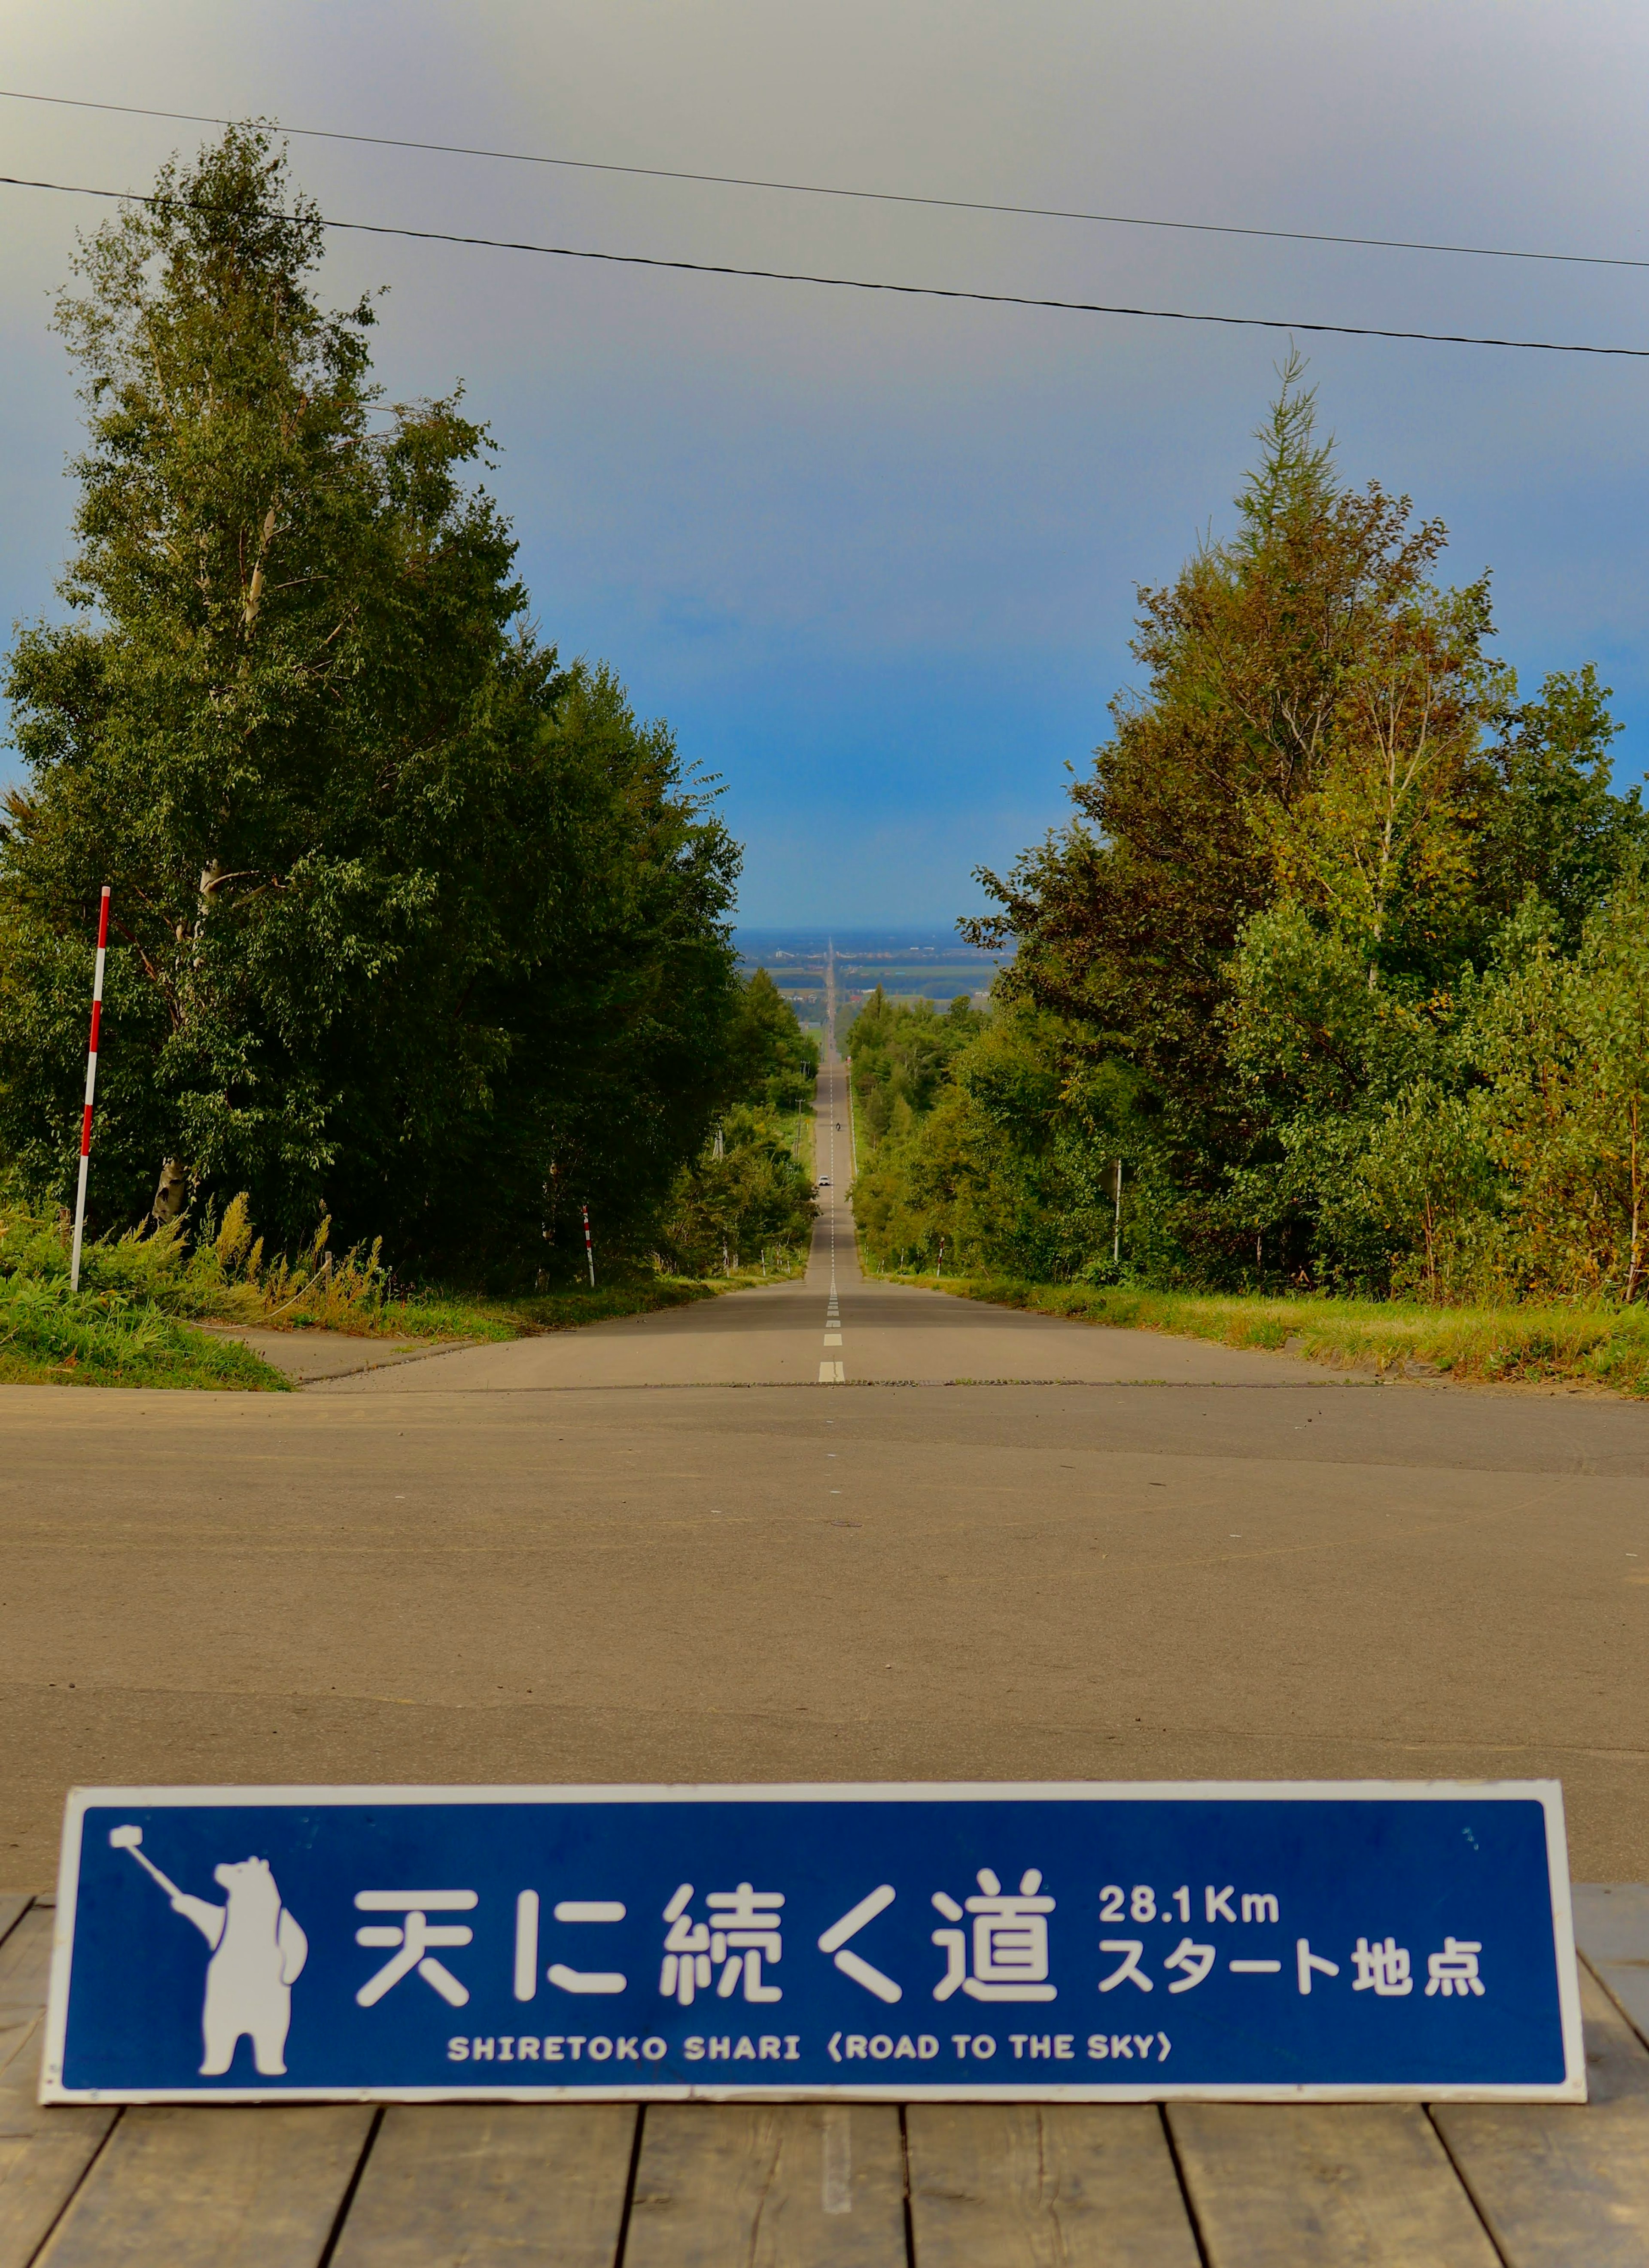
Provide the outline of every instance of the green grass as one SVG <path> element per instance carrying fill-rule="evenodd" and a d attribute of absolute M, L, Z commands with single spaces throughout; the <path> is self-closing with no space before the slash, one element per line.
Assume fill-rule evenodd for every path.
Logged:
<path fill-rule="evenodd" d="M 248 1271 L 244 1246 L 189 1246 L 171 1233 L 89 1244 L 80 1292 L 68 1289 L 68 1253 L 61 1225 L 15 1211 L 0 1218 L 0 1382 L 290 1390 L 290 1381 L 237 1341 L 195 1327 L 203 1322 L 282 1330 L 325 1329 L 364 1337 L 500 1342 L 689 1303 L 767 1281 L 758 1268 L 704 1281 L 662 1276 L 643 1266 L 621 1264 L 593 1288 L 580 1279 L 558 1291 L 498 1297 L 438 1286 L 400 1292 L 373 1254 L 351 1253 L 335 1264 L 317 1248 L 303 1264 Z"/>
<path fill-rule="evenodd" d="M 70 1292 L 66 1283 L 13 1278 L 0 1280 L 0 1383 L 19 1383 L 287 1391 L 289 1381 L 239 1344 L 211 1336 L 147 1303 L 135 1303 L 115 1293 Z"/>
<path fill-rule="evenodd" d="M 959 1296 L 1102 1324 L 1197 1337 L 1234 1347 L 1290 1351 L 1341 1369 L 1368 1369 L 1381 1376 L 1431 1375 L 1487 1382 L 1571 1382 L 1649 1398 L 1649 1313 L 1641 1307 L 1542 1305 L 1447 1307 L 1313 1296 L 1206 1295 L 1121 1287 L 1033 1284 L 1006 1277 L 943 1278 L 900 1272 L 892 1280 L 932 1285 Z"/>
<path fill-rule="evenodd" d="M 580 1328 L 600 1322 L 677 1307 L 788 1278 L 753 1268 L 705 1279 L 667 1276 L 637 1266 L 593 1287 L 580 1280 L 558 1291 L 499 1296 L 427 1286 L 402 1296 L 359 1297 L 344 1278 L 313 1279 L 299 1300 L 283 1315 L 270 1315 L 266 1310 L 237 1312 L 233 1320 L 272 1328 L 323 1328 L 360 1336 L 495 1341 Z M 801 1274 L 803 1263 L 789 1273 Z"/>
<path fill-rule="evenodd" d="M 327 1328 L 364 1336 L 502 1341 L 547 1332 L 574 1329 L 600 1322 L 690 1303 L 746 1284 L 748 1277 L 708 1281 L 654 1277 L 627 1283 L 507 1297 L 432 1290 L 388 1300 L 369 1308 L 344 1308 L 330 1314 L 323 1300 L 308 1302 L 291 1314 L 290 1328 Z"/>

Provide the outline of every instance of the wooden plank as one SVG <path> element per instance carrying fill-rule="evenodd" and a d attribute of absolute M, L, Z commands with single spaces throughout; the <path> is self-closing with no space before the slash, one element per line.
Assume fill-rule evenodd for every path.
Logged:
<path fill-rule="evenodd" d="M 126 2111 L 40 2257 L 40 2268 L 134 2268 L 134 2264 L 165 2264 L 165 2268 L 315 2268 L 369 2132 L 373 2113 L 367 2105 L 265 2107 L 144 2106 Z"/>
<path fill-rule="evenodd" d="M 34 1902 L 0 1942 L 0 2021 L 24 2017 L 31 2020 L 45 2007 L 55 1921 L 55 1907 Z"/>
<path fill-rule="evenodd" d="M 35 2102 L 42 2024 L 38 2017 L 24 2036 L 21 2051 L 0 2077 L 0 2268 L 26 2268 L 97 2154 L 118 2114 L 112 2107 L 59 2106 L 44 2110 Z"/>
<path fill-rule="evenodd" d="M 1581 1984 L 1590 2100 L 1586 2106 L 1438 2104 L 1431 2113 L 1509 2268 L 1568 2268 L 1577 2261 L 1591 2268 L 1639 2268 L 1649 2257 L 1649 2053 L 1599 1984 L 1582 1968 Z"/>
<path fill-rule="evenodd" d="M 114 2108 L 73 2106 L 42 2110 L 36 2100 L 55 1911 L 53 1905 L 34 1903 L 17 1918 L 0 1944 L 0 2268 L 26 2268 L 92 2163 L 119 2114 Z"/>
<path fill-rule="evenodd" d="M 1425 2112 L 1418 2105 L 1318 2106 L 1175 2103 L 1166 2113 L 1211 2268 L 1497 2268 L 1495 2250 Z"/>
<path fill-rule="evenodd" d="M 50 1923 L 48 1916 L 44 1928 L 31 1915 L 0 1946 L 0 1958 L 6 1965 L 0 1972 L 0 2076 L 9 2072 L 26 2041 L 36 2040 L 33 2063 L 38 2070 L 38 2031 L 44 2003 L 50 1951 Z"/>
<path fill-rule="evenodd" d="M 11 2089 L 32 2102 L 37 2086 L 42 2041 L 43 2020 L 38 2013 L 32 2017 L 20 2014 L 10 2016 L 0 2015 L 0 2121 L 5 2117 Z"/>
<path fill-rule="evenodd" d="M 11 2140 L 55 2131 L 85 2130 L 101 2136 L 118 2114 L 116 2106 L 53 2106 L 43 2109 L 36 2100 L 43 2037 L 43 2018 L 37 2014 L 31 2022 L 20 2024 L 0 2043 L 0 2135 Z"/>
<path fill-rule="evenodd" d="M 903 2155 L 897 2109 L 880 2105 L 760 2105 L 665 2104 L 647 2109 L 624 2268 L 906 2268 Z"/>
<path fill-rule="evenodd" d="M 15 2108 L 11 2099 L 21 2083 L 15 2070 L 19 2058 L 26 2057 L 29 2065 L 26 2092 L 31 2100 L 37 2081 L 40 2055 L 39 2029 L 47 1992 L 53 1926 L 53 1910 L 34 1907 L 20 1918 L 0 1945 L 0 2089 L 13 2121 L 4 2129 L 9 2134 L 15 2132 Z"/>
<path fill-rule="evenodd" d="M 1150 2105 L 919 2104 L 906 2113 L 915 2268 L 1197 2268 L 1198 2254 L 1159 2113 Z"/>
<path fill-rule="evenodd" d="M 406 2268 L 406 2264 L 464 2263 L 464 2268 L 505 2268 L 505 2264 L 554 2264 L 554 2268 L 610 2268 L 617 2257 L 638 2113 L 632 2105 L 395 2105 L 387 2110 L 340 2237 L 332 2268 Z"/>
<path fill-rule="evenodd" d="M 1641 2038 L 1649 2041 L 1649 1885 L 1627 1884 L 1612 1886 L 1575 1885 L 1573 1891 L 1575 1933 L 1579 1949 L 1626 2014 Z"/>

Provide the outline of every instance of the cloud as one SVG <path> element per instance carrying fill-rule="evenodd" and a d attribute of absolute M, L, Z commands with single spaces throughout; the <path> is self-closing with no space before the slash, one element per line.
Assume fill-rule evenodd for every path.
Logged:
<path fill-rule="evenodd" d="M 978 896 L 968 875 L 1061 818 L 1066 762 L 1083 762 L 1128 660 L 1135 582 L 1169 577 L 1203 525 L 1224 526 L 1282 342 L 1270 335 L 906 301 L 342 237 L 328 256 L 332 295 L 390 283 L 376 354 L 392 395 L 444 390 L 460 374 L 503 446 L 494 484 L 517 526 L 537 616 L 565 652 L 603 655 L 728 784 L 727 812 L 749 841 L 743 918 L 942 920 Z M 589 6 L 102 4 L 7 10 L 9 83 L 48 91 L 660 165 L 1254 224 L 1635 253 L 1649 162 L 1638 128 L 1649 19 L 1623 5 L 1557 11 L 1536 0 L 1225 6 L 845 0 L 832 10 L 625 0 Z M 1649 342 L 1640 275 L 933 212 L 297 141 L 295 166 L 329 212 L 700 259 L 1277 315 Z M 1641 368 L 1379 342 L 1306 342 L 1348 474 L 1378 476 L 1450 521 L 1455 573 L 1493 566 L 1505 650 L 1527 674 L 1597 655 L 1639 742 L 1649 704 L 1642 644 L 1645 446 Z M 57 470 L 75 430 L 66 372 L 42 326 L 75 227 L 96 217 L 69 200 L 9 190 L 0 244 L 0 340 L 8 358 L 0 602 L 11 615 L 48 607 L 70 501 Z M 189 128 L 7 103 L 9 172 L 140 187 Z"/>

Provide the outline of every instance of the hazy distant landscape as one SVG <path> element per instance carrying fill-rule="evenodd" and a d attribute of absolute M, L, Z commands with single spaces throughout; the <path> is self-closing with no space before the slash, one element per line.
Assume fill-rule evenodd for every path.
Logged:
<path fill-rule="evenodd" d="M 971 948 L 950 928 L 824 930 L 740 927 L 735 933 L 742 975 L 765 966 L 805 1027 L 823 1030 L 826 961 L 833 943 L 839 1011 L 845 1025 L 879 983 L 890 998 L 907 1003 L 925 998 L 943 1004 L 963 994 L 982 1007 L 995 972 L 1012 954 L 986 953 Z"/>

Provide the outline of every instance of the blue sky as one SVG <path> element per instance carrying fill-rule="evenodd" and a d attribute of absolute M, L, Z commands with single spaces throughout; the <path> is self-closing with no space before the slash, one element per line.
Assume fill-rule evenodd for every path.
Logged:
<path fill-rule="evenodd" d="M 388 284 L 375 352 L 392 399 L 466 386 L 502 449 L 492 483 L 515 524 L 540 628 L 566 652 L 610 659 L 646 713 L 668 716 L 687 756 L 726 781 L 725 813 L 748 849 L 741 918 L 751 924 L 941 923 L 982 902 L 971 868 L 1002 865 L 1062 815 L 1066 764 L 1083 765 L 1130 663 L 1135 584 L 1168 578 L 1202 529 L 1224 527 L 1283 343 L 1274 334 L 895 299 L 339 237 L 325 273 L 333 297 Z M 1491 1 L 1114 5 L 1114 0 L 839 0 L 830 9 L 721 0 L 479 5 L 83 0 L 56 11 L 4 0 L 5 84 L 15 89 L 596 158 L 1173 217 L 1649 257 L 1649 145 L 1641 130 L 1649 16 L 1640 6 Z M 1649 275 L 922 211 L 296 141 L 296 172 L 333 215 L 632 251 L 1145 305 L 1649 345 Z M 1302 336 L 1348 475 L 1378 477 L 1450 525 L 1453 577 L 1493 568 L 1503 650 L 1525 678 L 1595 658 L 1626 724 L 1618 776 L 1640 777 L 1649 746 L 1643 527 L 1649 514 L 1649 364 Z M 77 200 L 1 189 L 0 609 L 8 619 L 49 611 L 65 539 L 76 403 L 47 315 L 77 228 L 97 216 Z M 6 173 L 138 188 L 192 128 L 0 101 Z"/>

